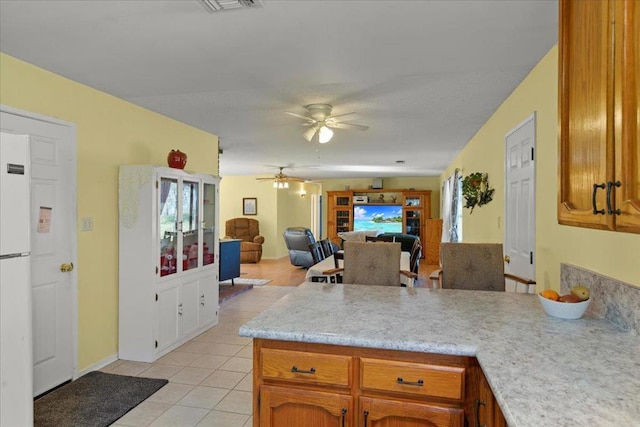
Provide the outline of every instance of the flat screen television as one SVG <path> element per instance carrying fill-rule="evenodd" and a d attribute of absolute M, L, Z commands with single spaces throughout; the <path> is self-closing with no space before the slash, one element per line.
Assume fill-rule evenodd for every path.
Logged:
<path fill-rule="evenodd" d="M 354 226 L 353 231 L 363 231 L 378 230 L 384 233 L 402 233 L 402 205 L 386 205 L 362 204 L 354 206 Z"/>

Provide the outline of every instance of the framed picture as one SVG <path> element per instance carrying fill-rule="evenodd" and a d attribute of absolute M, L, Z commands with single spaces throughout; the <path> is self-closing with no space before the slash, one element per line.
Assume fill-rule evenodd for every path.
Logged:
<path fill-rule="evenodd" d="M 243 198 L 243 215 L 257 215 L 257 198 Z"/>

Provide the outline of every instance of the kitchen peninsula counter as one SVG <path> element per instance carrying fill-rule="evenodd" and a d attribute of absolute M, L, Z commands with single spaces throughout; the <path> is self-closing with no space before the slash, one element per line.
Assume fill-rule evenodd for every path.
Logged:
<path fill-rule="evenodd" d="M 622 331 L 610 322 L 587 315 L 579 320 L 563 320 L 547 316 L 534 295 L 494 292 L 311 283 L 305 283 L 240 328 L 240 335 L 263 339 L 476 357 L 488 381 L 507 422 L 511 427 L 570 426 L 584 425 L 603 426 L 631 426 L 640 424 L 640 338 L 633 333 Z"/>

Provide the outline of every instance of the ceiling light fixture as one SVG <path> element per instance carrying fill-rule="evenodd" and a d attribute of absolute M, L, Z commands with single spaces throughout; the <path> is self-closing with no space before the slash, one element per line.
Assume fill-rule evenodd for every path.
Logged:
<path fill-rule="evenodd" d="M 287 181 L 283 181 L 282 179 L 275 178 L 273 184 L 273 188 L 278 189 L 287 189 L 289 188 L 289 184 Z"/>
<path fill-rule="evenodd" d="M 229 10 L 233 10 L 245 8 L 260 8 L 264 6 L 262 0 L 197 0 L 198 4 L 199 2 L 207 12 L 212 13 Z"/>
<path fill-rule="evenodd" d="M 323 144 L 328 142 L 332 139 L 333 135 L 333 131 L 331 129 L 324 125 L 322 125 L 319 130 L 318 133 L 318 137 L 319 143 Z"/>

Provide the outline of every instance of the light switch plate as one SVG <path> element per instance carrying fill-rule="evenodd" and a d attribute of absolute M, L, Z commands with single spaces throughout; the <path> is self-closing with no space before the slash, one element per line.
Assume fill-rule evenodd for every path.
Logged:
<path fill-rule="evenodd" d="M 93 229 L 93 218 L 91 217 L 83 217 L 82 220 L 81 230 L 84 231 L 92 231 Z"/>

